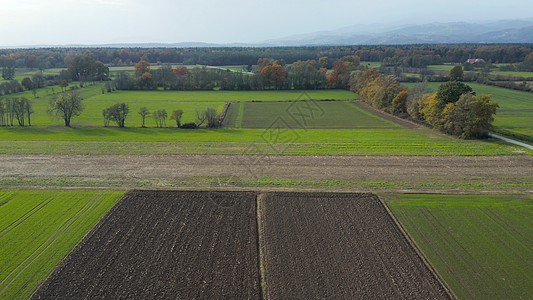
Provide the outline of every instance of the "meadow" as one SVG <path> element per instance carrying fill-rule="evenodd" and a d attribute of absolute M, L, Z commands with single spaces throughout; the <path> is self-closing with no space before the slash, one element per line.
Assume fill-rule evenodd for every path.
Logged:
<path fill-rule="evenodd" d="M 237 128 L 268 128 L 272 126 L 279 128 L 333 129 L 360 128 L 400 128 L 401 126 L 391 121 L 383 119 L 360 108 L 353 103 L 348 101 L 303 101 L 289 102 L 285 101 L 283 102 L 247 102 L 231 103 L 228 113 L 228 119 L 224 127 Z"/>
<path fill-rule="evenodd" d="M 395 216 L 403 225 L 411 237 L 429 260 L 433 266 L 460 299 L 526 299 L 532 295 L 533 289 L 531 285 L 533 256 L 533 200 L 532 196 L 510 195 L 503 196 L 479 195 L 445 195 L 387 194 L 383 197 Z"/>
<path fill-rule="evenodd" d="M 478 94 L 492 94 L 492 100 L 498 103 L 499 107 L 495 116 L 494 126 L 496 127 L 496 131 L 503 134 L 513 136 L 527 140 L 533 141 L 533 93 L 518 91 L 497 87 L 473 83 L 466 83 Z M 442 83 L 432 82 L 427 85 L 432 92 L 436 92 L 438 88 Z M 409 87 L 415 85 L 412 83 L 402 83 Z"/>
<path fill-rule="evenodd" d="M 63 259 L 83 238 L 106 213 L 111 209 L 121 196 L 123 192 L 101 191 L 0 191 L 0 299 L 28 299 L 33 292 L 55 268 Z"/>
<path fill-rule="evenodd" d="M 475 140 L 462 140 L 427 129 L 335 129 L 283 129 L 276 128 L 266 129 L 204 129 L 192 130 L 165 128 L 148 128 L 58 127 L 27 127 L 23 128 L 0 128 L 0 153 L 7 154 L 238 154 L 249 153 L 253 149 L 258 154 L 307 155 L 442 155 L 446 156 L 463 155 L 504 155 L 533 154 L 533 150 L 526 149 L 506 143 L 497 139 Z"/>
<path fill-rule="evenodd" d="M 211 107 L 221 112 L 226 101 L 272 101 L 320 99 L 350 99 L 357 98 L 356 94 L 343 90 L 290 91 L 165 91 L 161 90 L 151 91 L 118 91 L 102 94 L 103 82 L 98 84 L 75 90 L 84 98 L 84 112 L 78 117 L 72 119 L 72 126 L 103 126 L 102 110 L 115 104 L 124 102 L 129 105 L 130 113 L 125 125 L 141 127 L 141 119 L 138 113 L 139 109 L 144 106 L 151 111 L 165 109 L 170 117 L 173 110 L 183 109 L 183 122 L 194 122 L 196 118 L 196 111 Z M 32 125 L 42 126 L 63 125 L 62 120 L 48 113 L 49 102 L 58 95 L 50 93 L 62 91 L 59 86 L 52 86 L 38 90 L 36 99 L 30 91 L 8 95 L 4 97 L 25 97 L 33 101 L 33 108 L 35 112 L 32 116 Z M 153 119 L 148 116 L 146 126 L 155 126 Z M 167 126 L 172 126 L 172 120 L 167 120 Z"/>

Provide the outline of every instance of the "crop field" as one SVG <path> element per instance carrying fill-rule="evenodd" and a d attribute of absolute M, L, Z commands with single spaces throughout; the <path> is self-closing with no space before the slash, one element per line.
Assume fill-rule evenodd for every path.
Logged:
<path fill-rule="evenodd" d="M 494 101 L 500 105 L 495 116 L 494 125 L 499 129 L 512 135 L 514 134 L 518 137 L 523 137 L 529 140 L 533 140 L 533 93 L 513 90 L 474 83 L 466 83 L 478 94 L 491 94 Z M 436 91 L 441 83 L 432 82 L 427 85 L 432 91 Z M 410 83 L 402 83 L 407 86 L 414 86 Z"/>
<path fill-rule="evenodd" d="M 75 249 L 36 293 L 33 298 L 43 297 L 49 299 L 65 298 L 72 299 L 94 298 L 193 299 L 217 299 L 221 298 L 244 299 L 259 299 L 261 293 L 258 254 L 258 235 L 256 215 L 256 194 L 244 192 L 164 192 L 139 191 L 128 193 L 101 222 L 96 230 Z"/>
<path fill-rule="evenodd" d="M 265 276 L 268 299 L 369 299 L 422 298 L 445 299 L 449 297 L 445 290 L 405 238 L 376 196 L 371 194 L 292 193 L 270 193 L 261 198 L 261 218 L 264 250 Z"/>
<path fill-rule="evenodd" d="M 300 101 L 286 102 L 245 102 L 231 103 L 228 113 L 229 117 L 224 127 L 243 128 L 269 128 L 273 126 L 280 128 L 334 129 L 345 128 L 382 128 L 401 128 L 401 126 L 391 121 L 383 119 L 360 108 L 351 102 L 345 101 Z"/>
<path fill-rule="evenodd" d="M 527 299 L 533 294 L 531 282 L 533 275 L 533 198 L 529 196 L 512 195 L 506 196 L 471 195 L 384 195 L 387 203 L 393 212 L 447 283 L 460 299 Z"/>
<path fill-rule="evenodd" d="M 72 191 L 0 191 L 0 299 L 27 299 L 37 287 L 54 269 L 60 262 L 82 239 L 119 199 L 121 192 Z"/>

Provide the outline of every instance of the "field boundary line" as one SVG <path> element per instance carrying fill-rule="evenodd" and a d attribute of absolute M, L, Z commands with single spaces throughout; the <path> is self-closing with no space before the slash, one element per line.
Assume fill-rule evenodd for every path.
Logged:
<path fill-rule="evenodd" d="M 129 192 L 123 194 L 119 200 L 113 206 L 97 223 L 88 233 L 83 236 L 80 242 L 76 245 L 74 247 L 62 260 L 55 268 L 41 283 L 37 285 L 30 298 L 34 296 L 32 295 L 47 282 L 49 278 L 65 266 L 66 262 L 77 249 L 82 245 L 86 243 L 87 239 L 91 237 L 95 233 L 97 229 L 101 227 L 105 220 L 109 219 L 112 212 L 118 209 L 117 207 L 130 192 Z M 137 190 L 132 190 L 132 192 Z"/>
<path fill-rule="evenodd" d="M 389 216 L 400 231 L 402 235 L 415 251 L 422 261 L 433 275 L 439 283 L 440 283 L 451 299 L 459 299 L 457 296 L 444 280 L 440 274 L 437 270 L 431 263 L 425 254 L 413 238 L 409 234 L 406 229 L 403 225 L 394 215 L 386 203 L 379 195 L 375 194 L 379 200 L 380 203 L 384 208 Z"/>
<path fill-rule="evenodd" d="M 391 122 L 400 126 L 400 128 L 403 127 L 410 129 L 422 129 L 427 127 L 421 125 L 406 119 L 401 118 L 393 115 L 381 110 L 377 109 L 373 107 L 361 100 L 357 99 L 352 99 L 354 100 L 349 101 L 357 107 L 379 118 L 385 119 L 387 121 Z"/>
<path fill-rule="evenodd" d="M 267 193 L 263 193 L 259 192 L 256 197 L 256 211 L 257 231 L 258 257 L 259 272 L 260 294 L 260 299 L 264 300 L 269 299 L 268 294 L 268 290 L 266 276 L 266 263 L 265 254 L 263 250 L 264 243 L 263 240 L 263 231 L 262 214 L 264 209 L 262 200 L 266 197 Z"/>

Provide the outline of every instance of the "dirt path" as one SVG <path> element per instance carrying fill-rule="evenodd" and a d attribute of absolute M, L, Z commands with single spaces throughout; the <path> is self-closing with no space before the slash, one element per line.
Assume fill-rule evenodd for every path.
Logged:
<path fill-rule="evenodd" d="M 76 180 L 77 182 L 96 181 L 106 187 L 106 181 L 117 187 L 132 188 L 138 187 L 139 182 L 160 181 L 186 181 L 197 185 L 206 182 L 242 181 L 247 182 L 262 180 L 377 182 L 428 183 L 448 183 L 469 184 L 473 179 L 477 182 L 518 184 L 530 190 L 527 184 L 533 176 L 533 156 L 460 156 L 456 157 L 406 156 L 262 156 L 220 155 L 190 155 L 138 156 L 116 155 L 89 156 L 79 155 L 0 155 L 0 181 L 4 186 L 19 185 L 29 180 L 60 179 Z M 76 186 L 76 182 L 66 184 Z"/>

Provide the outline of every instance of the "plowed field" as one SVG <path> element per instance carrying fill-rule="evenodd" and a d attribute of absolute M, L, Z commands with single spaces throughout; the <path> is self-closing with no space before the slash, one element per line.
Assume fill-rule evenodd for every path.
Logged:
<path fill-rule="evenodd" d="M 268 299 L 431 299 L 447 299 L 449 295 L 402 234 L 377 197 L 371 194 L 278 193 L 264 195 L 261 201 L 263 242 Z"/>
<path fill-rule="evenodd" d="M 256 211 L 256 194 L 243 192 L 219 193 L 147 191 L 129 192 L 99 224 L 85 240 L 67 258 L 36 293 L 32 298 L 63 299 L 217 299 L 223 298 L 240 299 L 260 298 Z"/>

